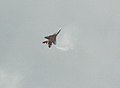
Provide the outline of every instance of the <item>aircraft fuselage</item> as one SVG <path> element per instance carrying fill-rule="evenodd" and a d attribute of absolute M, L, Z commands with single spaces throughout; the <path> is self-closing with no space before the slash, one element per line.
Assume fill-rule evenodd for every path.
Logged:
<path fill-rule="evenodd" d="M 47 46 L 50 48 L 53 42 L 54 46 L 56 43 L 56 38 L 59 33 L 61 30 L 61 28 L 56 34 L 50 35 L 43 38 L 45 38 L 49 40 L 42 42 L 49 45 Z"/>

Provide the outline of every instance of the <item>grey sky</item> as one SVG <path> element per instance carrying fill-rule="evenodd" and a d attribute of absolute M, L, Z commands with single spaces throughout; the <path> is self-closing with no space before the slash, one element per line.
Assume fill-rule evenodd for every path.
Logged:
<path fill-rule="evenodd" d="M 0 0 L 0 88 L 120 88 L 120 9 L 119 11 L 120 5 L 120 0 Z M 72 32 L 71 37 L 71 42 L 74 46 L 74 49 L 65 52 L 58 49 L 54 46 L 50 49 L 46 46 L 41 43 L 44 40 L 44 36 L 55 32 L 60 28 L 58 27 L 63 27 L 63 31 L 67 28 L 68 33 Z M 65 32 L 61 31 L 61 35 Z"/>

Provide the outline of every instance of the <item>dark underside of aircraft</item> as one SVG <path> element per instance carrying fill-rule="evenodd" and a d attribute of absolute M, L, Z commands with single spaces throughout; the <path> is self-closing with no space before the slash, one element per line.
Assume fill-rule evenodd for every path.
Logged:
<path fill-rule="evenodd" d="M 43 40 L 43 44 L 48 44 L 49 49 L 52 45 L 52 42 L 55 46 L 56 44 L 56 38 L 59 33 L 60 33 L 61 29 L 61 27 L 58 32 L 52 35 L 47 36 L 43 37 L 48 40 L 44 41 Z"/>

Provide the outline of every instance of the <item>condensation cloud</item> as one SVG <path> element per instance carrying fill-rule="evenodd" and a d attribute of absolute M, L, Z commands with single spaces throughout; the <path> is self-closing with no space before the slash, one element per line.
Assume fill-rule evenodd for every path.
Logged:
<path fill-rule="evenodd" d="M 79 30 L 77 26 L 73 25 L 68 25 L 63 27 L 61 32 L 57 39 L 57 43 L 56 48 L 62 50 L 62 51 L 66 51 L 75 49 L 75 48 L 77 45 L 77 38 L 78 32 L 77 31 Z"/>

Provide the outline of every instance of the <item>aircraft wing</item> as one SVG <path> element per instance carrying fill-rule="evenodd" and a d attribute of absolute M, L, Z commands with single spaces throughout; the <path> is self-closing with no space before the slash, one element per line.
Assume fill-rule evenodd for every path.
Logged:
<path fill-rule="evenodd" d="M 45 36 L 44 38 L 49 39 L 49 36 Z"/>
<path fill-rule="evenodd" d="M 53 44 L 56 45 L 56 41 L 53 41 Z"/>
<path fill-rule="evenodd" d="M 50 36 L 45 36 L 44 38 L 48 39 L 54 35 L 48 35 Z"/>

